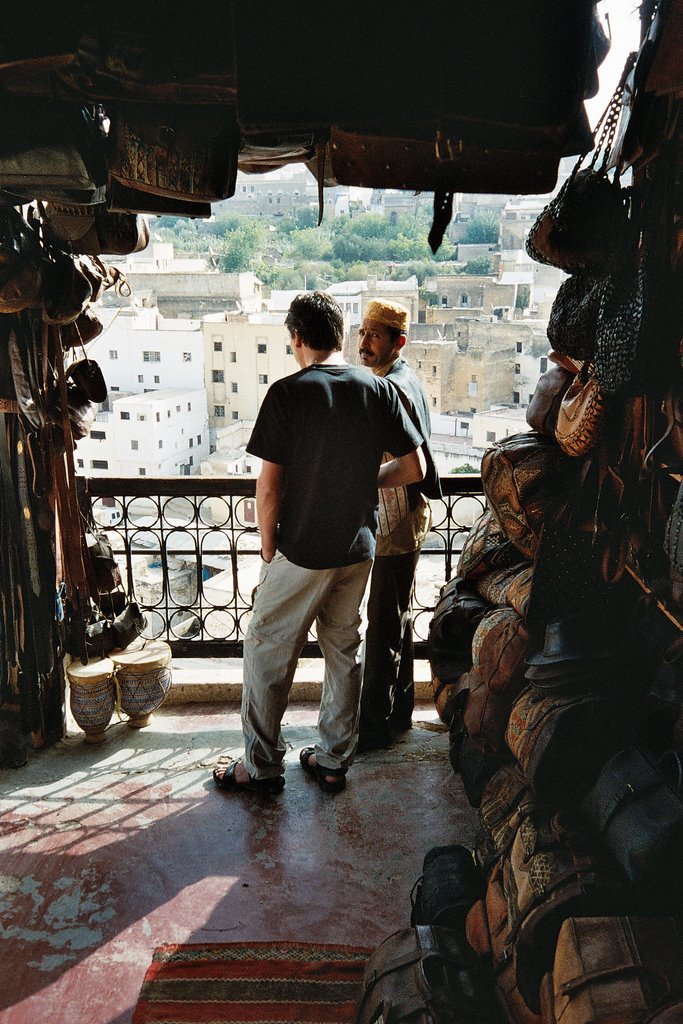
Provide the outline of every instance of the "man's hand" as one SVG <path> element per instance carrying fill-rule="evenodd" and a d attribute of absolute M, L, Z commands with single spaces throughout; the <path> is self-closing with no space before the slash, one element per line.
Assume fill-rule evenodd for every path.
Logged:
<path fill-rule="evenodd" d="M 426 460 L 421 448 L 419 448 L 410 453 L 382 464 L 379 471 L 377 480 L 379 488 L 391 488 L 418 482 L 424 478 L 426 471 Z"/>
<path fill-rule="evenodd" d="M 281 498 L 284 474 L 284 470 L 281 465 L 264 461 L 256 485 L 256 495 L 257 515 L 261 539 L 261 555 L 264 561 L 271 562 L 276 550 L 276 532 L 279 516 L 279 507 Z"/>

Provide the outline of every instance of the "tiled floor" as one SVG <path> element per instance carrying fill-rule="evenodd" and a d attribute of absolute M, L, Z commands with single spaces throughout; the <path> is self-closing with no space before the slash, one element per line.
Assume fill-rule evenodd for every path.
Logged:
<path fill-rule="evenodd" d="M 436 728 L 436 712 L 428 705 L 416 709 L 415 726 L 393 749 L 362 756 L 352 768 L 346 792 L 329 797 L 298 767 L 298 749 L 315 738 L 316 707 L 291 704 L 283 729 L 289 745 L 285 792 L 274 798 L 216 791 L 209 774 L 220 755 L 239 752 L 242 738 L 235 706 L 195 704 L 161 708 L 146 729 L 136 731 L 114 718 L 102 747 L 89 746 L 78 731 L 47 752 L 34 756 L 26 768 L 0 771 L 0 932 L 3 963 L 0 1002 L 2 1024 L 72 1023 L 119 1024 L 129 1022 L 153 948 L 161 943 L 288 939 L 373 945 L 410 920 L 410 891 L 427 850 L 436 844 L 472 841 L 475 818 L 447 761 L 447 736 Z"/>

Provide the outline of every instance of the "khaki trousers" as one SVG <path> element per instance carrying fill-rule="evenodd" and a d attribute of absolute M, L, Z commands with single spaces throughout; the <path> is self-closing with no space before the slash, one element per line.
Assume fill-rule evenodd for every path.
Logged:
<path fill-rule="evenodd" d="M 323 767 L 337 768 L 351 765 L 357 744 L 361 678 L 361 668 L 358 653 L 360 642 L 360 609 L 372 564 L 371 560 L 343 567 L 320 570 L 308 569 L 292 564 L 278 551 L 271 562 L 262 564 L 260 581 L 255 595 L 253 614 L 244 643 L 244 680 L 242 704 L 242 723 L 245 745 L 244 766 L 253 778 L 266 778 L 281 774 L 286 747 L 280 730 L 299 657 L 314 621 L 325 664 L 318 723 L 319 741 L 315 748 L 316 759 Z"/>

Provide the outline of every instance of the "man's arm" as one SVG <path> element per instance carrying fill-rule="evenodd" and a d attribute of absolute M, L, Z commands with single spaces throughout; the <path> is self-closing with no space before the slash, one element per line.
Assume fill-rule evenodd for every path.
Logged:
<path fill-rule="evenodd" d="M 423 479 L 426 471 L 426 461 L 422 448 L 417 448 L 411 453 L 382 464 L 379 469 L 377 481 L 379 488 L 392 488 L 418 482 Z"/>
<path fill-rule="evenodd" d="M 271 562 L 276 550 L 276 534 L 284 474 L 284 469 L 282 465 L 263 460 L 261 470 L 256 486 L 256 501 L 257 515 L 261 538 L 261 556 L 267 562 Z"/>

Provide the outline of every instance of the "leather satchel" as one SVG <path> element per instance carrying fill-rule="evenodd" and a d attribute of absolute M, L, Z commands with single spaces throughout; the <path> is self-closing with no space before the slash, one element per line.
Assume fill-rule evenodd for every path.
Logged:
<path fill-rule="evenodd" d="M 110 212 L 105 205 L 81 206 L 50 203 L 44 207 L 46 232 L 61 247 L 72 253 L 96 255 L 104 254 L 127 255 L 144 250 L 149 242 L 149 231 L 145 219 L 134 214 Z"/>
<path fill-rule="evenodd" d="M 536 805 L 535 796 L 517 763 L 511 763 L 500 768 L 493 776 L 484 788 L 478 813 L 480 823 L 485 839 L 484 860 L 496 859 L 508 852 L 523 818 L 534 812 Z"/>
<path fill-rule="evenodd" d="M 427 647 L 428 657 L 432 671 L 442 682 L 455 682 L 462 674 L 470 669 L 472 664 L 471 643 L 478 623 L 489 609 L 488 604 L 471 589 L 462 578 L 456 577 L 444 586 L 429 627 Z"/>
<path fill-rule="evenodd" d="M 501 754 L 505 749 L 505 734 L 511 708 L 511 701 L 501 694 L 492 692 L 485 684 L 477 669 L 472 669 L 469 674 L 470 686 L 463 712 L 463 723 L 469 739 L 486 754 Z"/>
<path fill-rule="evenodd" d="M 605 410 L 605 403 L 598 383 L 591 374 L 589 364 L 586 363 L 581 371 L 570 385 L 560 401 L 555 429 L 555 438 L 564 452 L 571 456 L 582 456 L 593 450 L 601 442 Z"/>
<path fill-rule="evenodd" d="M 392 933 L 371 955 L 365 967 L 360 998 L 356 1008 L 355 1024 L 451 1024 L 499 1024 L 499 1015 L 493 998 L 492 987 L 473 952 L 457 934 L 446 928 L 419 925 Z"/>
<path fill-rule="evenodd" d="M 512 543 L 506 539 L 501 527 L 490 510 L 486 510 L 473 525 L 466 537 L 459 559 L 457 569 L 457 576 L 470 580 L 489 571 L 508 568 L 519 563 L 519 553 Z"/>
<path fill-rule="evenodd" d="M 533 1012 L 540 1013 L 540 984 L 544 974 L 552 968 L 558 933 L 564 920 L 571 915 L 597 916 L 618 913 L 627 897 L 626 882 L 609 853 L 573 819 L 558 815 L 551 817 L 536 813 L 523 818 L 508 855 L 503 860 L 503 885 L 507 901 L 517 986 L 526 1003 Z"/>
<path fill-rule="evenodd" d="M 612 754 L 630 741 L 634 726 L 622 697 L 595 692 L 539 694 L 530 687 L 521 692 L 511 708 L 505 736 L 508 748 L 517 760 L 540 802 L 556 806 L 570 806 L 582 798 L 591 786 L 604 763 Z"/>
<path fill-rule="evenodd" d="M 560 928 L 552 973 L 545 976 L 540 988 L 543 1024 L 588 1024 L 617 1021 L 621 1024 L 641 1024 L 654 1011 L 675 999 L 683 998 L 683 943 L 679 924 L 669 917 L 569 917 Z"/>
<path fill-rule="evenodd" d="M 680 866 L 683 855 L 683 794 L 670 783 L 662 771 L 644 751 L 636 747 L 619 750 L 605 765 L 581 804 L 581 808 L 587 819 L 620 865 L 629 881 L 638 888 L 646 906 L 652 910 L 683 911 L 683 883 Z"/>
<path fill-rule="evenodd" d="M 525 661 L 529 646 L 529 637 L 522 618 L 511 608 L 496 610 L 487 614 L 478 625 L 473 641 L 473 666 L 479 669 L 485 686 L 493 693 L 500 695 L 510 701 L 514 700 L 525 686 Z"/>
<path fill-rule="evenodd" d="M 540 533 L 545 520 L 561 505 L 569 489 L 574 472 L 574 462 L 560 450 L 553 440 L 535 432 L 529 432 L 509 436 L 484 452 L 481 466 L 482 486 L 490 507 L 506 536 L 526 558 L 532 560 L 538 548 Z"/>

